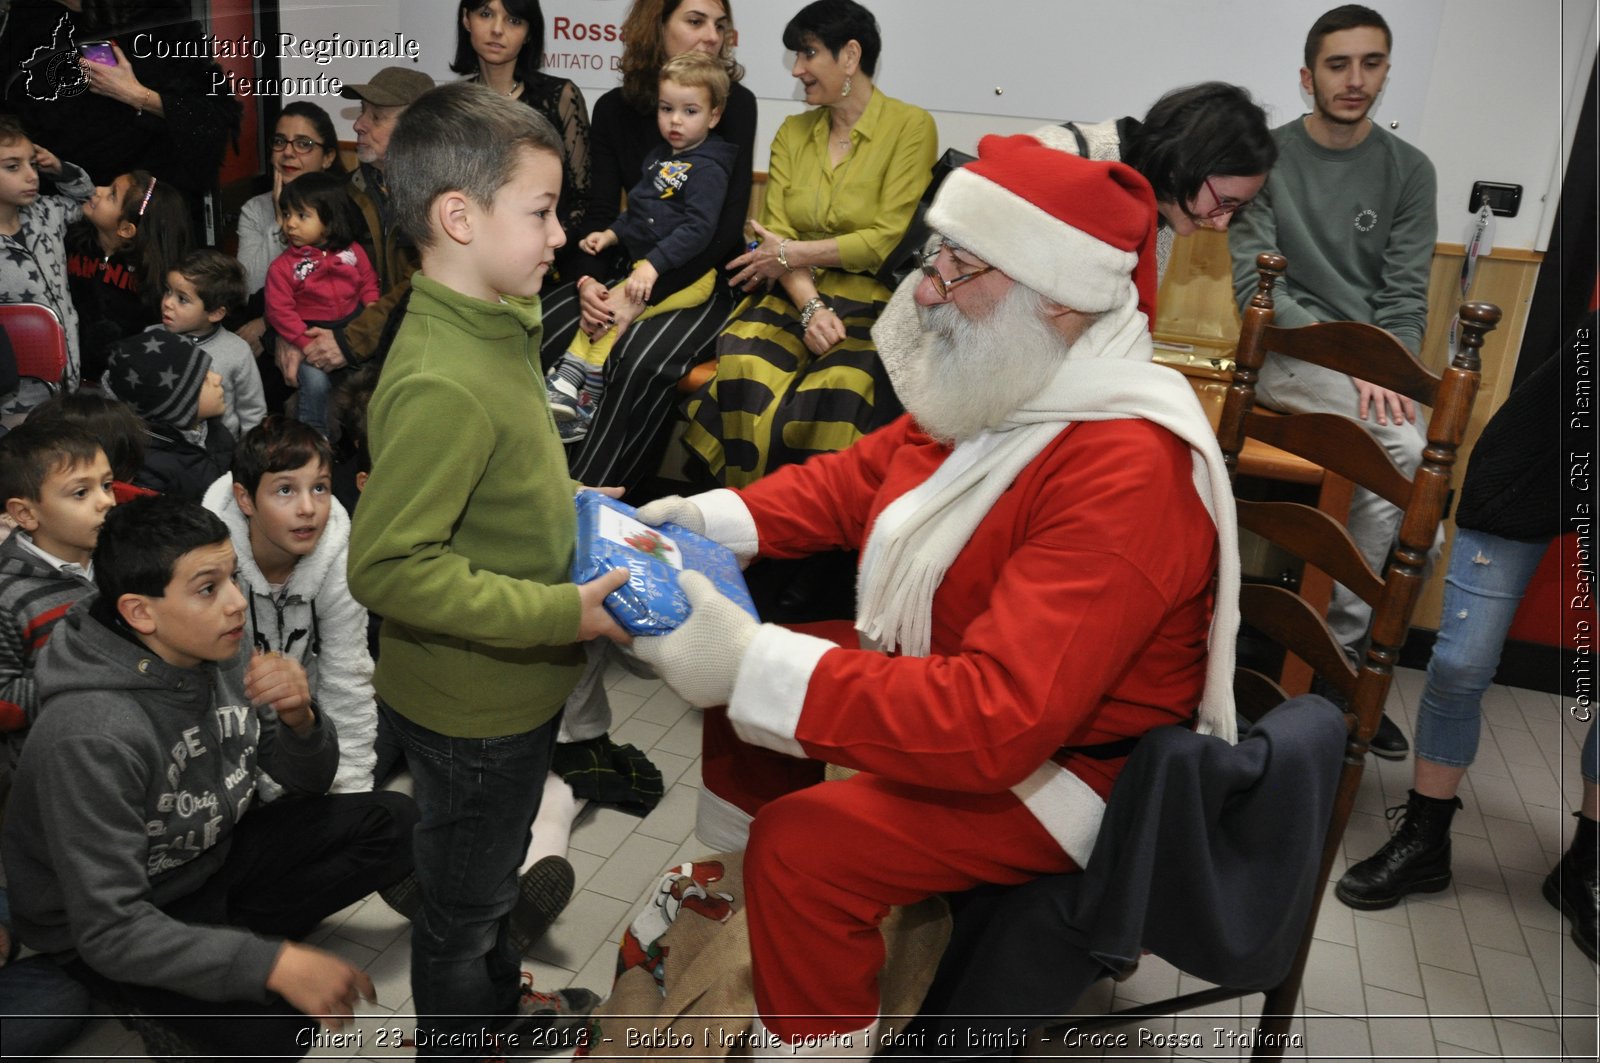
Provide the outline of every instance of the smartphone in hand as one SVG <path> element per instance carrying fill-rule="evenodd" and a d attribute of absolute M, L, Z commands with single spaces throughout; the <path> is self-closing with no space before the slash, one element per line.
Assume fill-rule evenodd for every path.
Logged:
<path fill-rule="evenodd" d="M 111 44 L 106 41 L 82 43 L 78 48 L 83 57 L 89 61 L 108 66 L 117 66 L 117 60 Z"/>

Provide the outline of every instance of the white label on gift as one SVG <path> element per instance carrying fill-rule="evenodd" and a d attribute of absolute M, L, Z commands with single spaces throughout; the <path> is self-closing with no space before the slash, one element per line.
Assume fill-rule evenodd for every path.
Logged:
<path fill-rule="evenodd" d="M 599 506 L 597 510 L 597 533 L 604 539 L 654 557 L 679 570 L 684 568 L 681 550 L 673 539 L 658 529 L 645 524 L 607 506 Z"/>

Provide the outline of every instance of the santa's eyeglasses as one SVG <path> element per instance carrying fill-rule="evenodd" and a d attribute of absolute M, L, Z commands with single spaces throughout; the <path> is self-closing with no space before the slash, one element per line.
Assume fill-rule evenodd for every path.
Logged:
<path fill-rule="evenodd" d="M 961 285 L 995 269 L 991 264 L 947 280 L 939 271 L 936 262 L 940 250 L 949 250 L 953 261 L 961 248 L 947 239 L 942 239 L 929 248 L 924 250 L 921 255 L 921 268 L 924 274 L 931 279 L 941 299 L 948 298 L 952 290 Z"/>

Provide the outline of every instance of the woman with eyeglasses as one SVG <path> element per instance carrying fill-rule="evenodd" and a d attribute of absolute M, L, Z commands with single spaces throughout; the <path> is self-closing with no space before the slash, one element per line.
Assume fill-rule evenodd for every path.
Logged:
<path fill-rule="evenodd" d="M 1169 91 L 1152 106 L 1142 121 L 1130 117 L 1094 124 L 1066 123 L 1035 131 L 1032 135 L 1051 146 L 1093 159 L 1123 161 L 1141 173 L 1152 185 L 1158 205 L 1157 272 L 1164 275 L 1174 236 L 1187 236 L 1200 229 L 1225 230 L 1261 189 L 1278 154 L 1263 111 L 1243 88 L 1222 82 L 1206 82 Z"/>
<path fill-rule="evenodd" d="M 748 293 L 717 342 L 717 374 L 692 399 L 685 443 L 714 480 L 726 486 L 745 486 L 771 470 L 817 453 L 840 450 L 901 412 L 869 333 L 891 291 L 875 275 L 903 237 L 928 180 L 938 145 L 938 132 L 928 112 L 887 96 L 872 81 L 882 43 L 872 12 L 852 0 L 817 0 L 801 9 L 784 29 L 783 45 L 795 54 L 792 72 L 812 109 L 785 120 L 773 140 L 761 220 L 754 225 L 754 247 L 729 263 L 732 285 Z"/>
<path fill-rule="evenodd" d="M 247 288 L 252 294 L 263 289 L 269 265 L 288 247 L 279 225 L 277 203 L 283 187 L 305 173 L 323 171 L 341 175 L 346 173 L 331 118 L 321 107 L 307 101 L 294 101 L 283 108 L 269 142 L 272 188 L 248 200 L 241 209 L 238 232 L 238 258 L 245 271 Z"/>

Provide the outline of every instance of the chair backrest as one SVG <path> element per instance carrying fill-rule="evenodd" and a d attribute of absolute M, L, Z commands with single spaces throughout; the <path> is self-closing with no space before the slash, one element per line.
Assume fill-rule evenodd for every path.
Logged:
<path fill-rule="evenodd" d="M 1382 575 L 1371 570 L 1347 530 L 1334 517 L 1311 506 L 1290 502 L 1237 500 L 1239 523 L 1357 593 L 1373 609 L 1368 648 L 1358 668 L 1349 662 L 1321 614 L 1292 591 L 1277 585 L 1248 585 L 1241 590 L 1241 620 L 1298 657 L 1347 699 L 1348 738 L 1318 881 L 1327 881 L 1358 790 L 1369 742 L 1377 728 L 1423 582 L 1424 567 L 1446 508 L 1453 469 L 1480 383 L 1479 351 L 1502 315 L 1498 306 L 1467 302 L 1460 307 L 1460 342 L 1449 366 L 1437 375 L 1422 365 L 1389 332 L 1361 322 L 1327 322 L 1292 329 L 1273 326 L 1272 288 L 1288 266 L 1283 256 L 1265 252 L 1257 257 L 1258 287 L 1244 313 L 1234 375 L 1218 427 L 1219 441 L 1232 474 L 1245 438 L 1255 438 L 1307 459 L 1390 501 L 1402 511 L 1397 544 Z M 1329 413 L 1279 414 L 1254 410 L 1258 375 L 1268 351 L 1345 373 L 1406 396 L 1431 409 L 1420 468 L 1410 479 L 1395 467 L 1381 445 L 1357 421 Z M 1291 975 L 1267 996 L 1262 1019 L 1293 1012 L 1320 905 L 1320 893 L 1313 906 Z M 1242 667 L 1235 679 L 1236 703 L 1252 719 L 1286 698 L 1274 679 Z"/>
<path fill-rule="evenodd" d="M 54 310 L 41 304 L 23 303 L 0 305 L 0 327 L 5 331 L 13 347 L 19 376 L 36 378 L 53 388 L 60 387 L 67 365 L 67 348 L 65 331 Z"/>
<path fill-rule="evenodd" d="M 1468 303 L 1461 306 L 1461 344 L 1451 364 L 1439 375 L 1423 367 L 1390 333 L 1360 322 L 1328 322 L 1292 329 L 1273 326 L 1272 286 L 1287 269 L 1283 256 L 1265 252 L 1258 257 L 1259 285 L 1243 316 L 1236 368 L 1218 426 L 1219 443 L 1232 473 L 1246 438 L 1254 438 L 1305 458 L 1388 500 L 1402 511 L 1397 547 L 1383 576 L 1370 569 L 1343 525 L 1325 513 L 1299 503 L 1238 501 L 1240 526 L 1260 535 L 1354 591 L 1373 608 L 1370 646 L 1359 669 L 1349 663 L 1322 618 L 1292 592 L 1277 586 L 1247 586 L 1241 593 L 1241 618 L 1302 659 L 1350 702 L 1360 754 L 1374 733 L 1423 580 L 1423 569 L 1446 505 L 1452 472 L 1480 381 L 1479 350 L 1501 315 L 1492 304 Z M 1421 465 L 1412 479 L 1395 467 L 1379 443 L 1355 420 L 1328 413 L 1278 414 L 1255 410 L 1257 376 L 1268 351 L 1361 378 L 1432 408 Z M 1284 700 L 1284 693 L 1266 675 L 1242 669 L 1235 683 L 1240 710 L 1251 718 Z"/>

